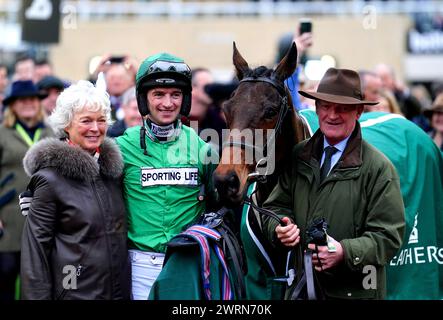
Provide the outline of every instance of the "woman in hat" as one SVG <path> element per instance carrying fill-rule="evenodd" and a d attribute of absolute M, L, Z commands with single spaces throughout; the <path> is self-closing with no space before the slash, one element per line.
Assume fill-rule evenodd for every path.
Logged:
<path fill-rule="evenodd" d="M 122 194 L 121 179 L 123 168 L 122 158 L 118 147 L 112 139 L 105 138 L 108 125 L 111 121 L 111 110 L 109 96 L 106 92 L 95 87 L 89 81 L 80 81 L 64 91 L 58 98 L 56 107 L 49 118 L 49 122 L 59 139 L 51 138 L 43 140 L 31 148 L 26 155 L 23 162 L 26 173 L 32 176 L 28 188 L 33 195 L 23 231 L 21 261 L 21 275 L 22 295 L 24 299 L 66 300 L 115 299 L 129 299 L 129 287 L 130 283 L 127 245 L 126 213 Z"/>
<path fill-rule="evenodd" d="M 440 93 L 436 98 L 431 109 L 425 110 L 424 113 L 430 120 L 432 129 L 433 130 L 429 133 L 433 140 L 443 153 L 443 93 Z"/>
<path fill-rule="evenodd" d="M 19 273 L 20 261 L 20 244 L 24 218 L 20 213 L 17 198 L 19 193 L 25 190 L 28 179 L 22 167 L 22 160 L 28 149 L 36 142 L 42 138 L 52 135 L 52 131 L 44 125 L 44 113 L 40 101 L 46 96 L 39 92 L 32 81 L 17 81 L 12 84 L 10 95 L 5 98 L 3 103 L 6 107 L 2 124 L 0 126 L 0 197 L 2 205 L 0 209 L 0 251 L 0 300 L 14 300 L 15 284 Z"/>

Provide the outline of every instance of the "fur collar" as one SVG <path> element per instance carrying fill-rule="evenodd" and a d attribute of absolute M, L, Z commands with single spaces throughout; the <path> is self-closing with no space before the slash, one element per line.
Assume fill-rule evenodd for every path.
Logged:
<path fill-rule="evenodd" d="M 85 180 L 91 180 L 100 173 L 100 174 L 110 178 L 118 178 L 122 175 L 123 167 L 122 157 L 119 149 L 115 142 L 110 138 L 106 138 L 100 148 L 100 156 L 98 162 L 86 152 L 79 147 L 74 147 L 69 145 L 65 142 L 55 138 L 48 138 L 42 140 L 30 148 L 23 160 L 25 172 L 30 176 L 39 170 L 50 167 L 54 169 L 60 174 L 70 179 Z"/>

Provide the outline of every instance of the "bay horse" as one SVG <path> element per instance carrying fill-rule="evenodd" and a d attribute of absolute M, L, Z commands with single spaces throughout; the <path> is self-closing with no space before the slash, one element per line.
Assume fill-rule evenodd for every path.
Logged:
<path fill-rule="evenodd" d="M 233 60 L 239 83 L 231 98 L 223 104 L 223 111 L 225 115 L 229 133 L 223 144 L 220 162 L 213 175 L 214 184 L 222 204 L 232 208 L 239 223 L 238 236 L 241 241 L 246 268 L 244 275 L 245 299 L 254 300 L 283 299 L 284 279 L 290 277 L 286 271 L 286 253 L 273 249 L 263 235 L 262 228 L 262 218 L 264 214 L 280 220 L 274 213 L 260 207 L 276 184 L 279 176 L 291 158 L 292 147 L 309 136 L 308 128 L 293 106 L 291 97 L 287 88 L 285 88 L 284 81 L 293 74 L 297 65 L 297 49 L 294 43 L 274 70 L 263 66 L 252 69 L 233 44 Z"/>
<path fill-rule="evenodd" d="M 258 177 L 264 178 L 266 175 L 266 183 L 260 183 L 257 193 L 260 199 L 264 201 L 276 183 L 276 179 L 289 159 L 292 148 L 296 143 L 308 137 L 309 134 L 293 106 L 291 97 L 284 85 L 284 80 L 293 74 L 297 65 L 297 49 L 294 43 L 274 70 L 263 66 L 251 69 L 246 61 L 238 51 L 235 42 L 233 48 L 233 62 L 240 85 L 223 105 L 223 111 L 225 115 L 228 128 L 230 132 L 223 145 L 220 162 L 212 177 L 221 201 L 225 206 L 234 207 L 240 205 L 245 195 L 248 183 Z"/>

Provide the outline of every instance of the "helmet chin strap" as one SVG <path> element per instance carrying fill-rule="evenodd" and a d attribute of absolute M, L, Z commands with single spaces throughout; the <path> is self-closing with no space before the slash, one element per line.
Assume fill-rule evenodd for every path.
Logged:
<path fill-rule="evenodd" d="M 144 151 L 144 155 L 148 155 L 146 141 L 146 131 L 147 125 L 146 118 L 148 117 L 143 117 L 143 123 L 140 130 L 140 145 L 141 147 Z"/>

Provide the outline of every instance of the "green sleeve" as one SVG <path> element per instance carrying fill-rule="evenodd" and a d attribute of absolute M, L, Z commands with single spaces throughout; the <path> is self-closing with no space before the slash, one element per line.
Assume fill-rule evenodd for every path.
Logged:
<path fill-rule="evenodd" d="M 203 162 L 203 180 L 204 178 L 203 184 L 205 185 L 206 203 L 206 210 L 217 210 L 217 196 L 213 182 L 212 176 L 218 165 L 219 161 L 219 156 L 217 151 L 212 145 L 208 143 L 204 143 L 202 150 L 203 153 L 201 158 Z"/>
<path fill-rule="evenodd" d="M 399 178 L 395 170 L 391 165 L 387 165 L 375 183 L 369 195 L 368 210 L 365 223 L 365 229 L 363 233 L 360 237 L 352 239 L 344 239 L 340 242 L 344 250 L 346 267 L 354 271 L 362 270 L 364 266 L 368 265 L 381 266 L 388 264 L 402 244 L 405 229 L 404 206 L 400 190 Z"/>

